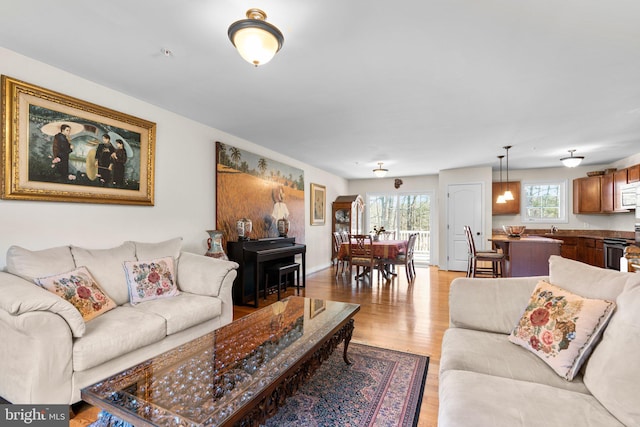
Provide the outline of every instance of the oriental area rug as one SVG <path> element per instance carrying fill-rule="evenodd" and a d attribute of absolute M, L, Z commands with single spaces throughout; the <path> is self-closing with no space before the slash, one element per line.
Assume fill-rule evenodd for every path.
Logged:
<path fill-rule="evenodd" d="M 429 357 L 370 346 L 351 342 L 348 353 L 352 365 L 346 365 L 342 359 L 343 347 L 339 346 L 314 374 L 312 378 L 300 388 L 294 396 L 288 398 L 276 415 L 265 422 L 267 427 L 302 426 L 327 427 L 416 426 L 420 409 L 429 362 Z M 90 426 L 127 426 L 131 425 L 102 412 L 99 420 Z"/>

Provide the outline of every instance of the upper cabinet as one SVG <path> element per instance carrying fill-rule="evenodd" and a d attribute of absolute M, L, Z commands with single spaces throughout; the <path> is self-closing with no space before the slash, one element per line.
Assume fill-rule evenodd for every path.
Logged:
<path fill-rule="evenodd" d="M 637 182 L 636 174 L 640 171 L 640 165 L 636 165 L 631 167 L 602 175 L 575 179 L 573 182 L 573 212 L 576 214 L 590 214 L 628 212 L 622 205 L 622 190 L 628 183 Z"/>
<path fill-rule="evenodd" d="M 516 182 L 492 182 L 492 214 L 495 215 L 520 214 L 520 181 Z M 502 204 L 497 204 L 496 202 L 498 195 L 503 193 L 508 189 L 511 191 L 515 199 Z"/>
<path fill-rule="evenodd" d="M 627 175 L 628 183 L 640 182 L 640 164 L 627 168 L 627 172 L 628 176 Z"/>
<path fill-rule="evenodd" d="M 582 178 L 574 179 L 573 184 L 573 213 L 577 214 L 592 213 L 602 213 L 601 192 L 601 187 L 602 175 Z"/>

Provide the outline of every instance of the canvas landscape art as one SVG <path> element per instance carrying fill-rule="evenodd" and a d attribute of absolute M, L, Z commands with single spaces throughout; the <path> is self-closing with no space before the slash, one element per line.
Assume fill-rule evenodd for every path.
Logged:
<path fill-rule="evenodd" d="M 259 239 L 279 236 L 277 221 L 282 218 L 289 220 L 288 237 L 293 237 L 299 243 L 304 243 L 305 216 L 304 199 L 304 174 L 302 170 L 239 148 L 216 142 L 216 207 L 217 229 L 223 231 L 225 241 L 238 241 L 236 224 L 239 219 L 246 218 L 251 220 L 253 229 L 248 238 Z"/>

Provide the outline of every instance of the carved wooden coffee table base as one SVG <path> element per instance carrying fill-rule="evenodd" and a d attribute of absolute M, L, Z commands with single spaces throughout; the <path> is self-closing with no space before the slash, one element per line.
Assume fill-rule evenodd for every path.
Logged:
<path fill-rule="evenodd" d="M 238 413 L 240 420 L 232 424 L 243 427 L 256 427 L 262 424 L 269 418 L 275 415 L 279 408 L 284 405 L 286 399 L 296 393 L 299 389 L 329 357 L 340 343 L 344 340 L 343 358 L 346 364 L 352 364 L 347 355 L 348 347 L 354 328 L 354 319 L 350 320 L 332 337 L 314 352 L 300 361 L 299 365 L 292 367 L 291 371 L 286 373 L 281 380 L 276 383 L 265 392 L 265 396 L 251 409 L 245 414 Z"/>

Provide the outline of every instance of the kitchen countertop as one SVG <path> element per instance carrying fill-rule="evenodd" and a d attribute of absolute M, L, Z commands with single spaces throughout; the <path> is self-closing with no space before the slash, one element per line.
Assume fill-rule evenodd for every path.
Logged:
<path fill-rule="evenodd" d="M 561 229 L 554 233 L 550 233 L 549 228 L 545 229 L 526 229 L 523 236 L 540 236 L 561 239 L 565 237 L 594 238 L 592 239 L 619 238 L 627 239 L 631 243 L 635 243 L 635 232 L 616 231 L 608 230 L 565 230 Z M 507 236 L 501 228 L 493 230 L 493 236 Z"/>

